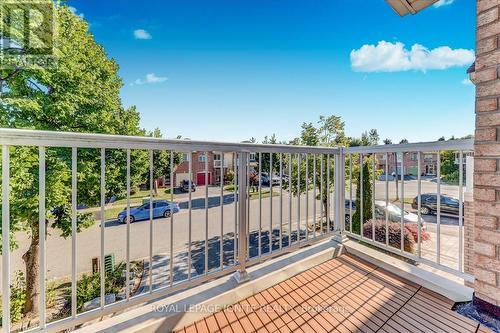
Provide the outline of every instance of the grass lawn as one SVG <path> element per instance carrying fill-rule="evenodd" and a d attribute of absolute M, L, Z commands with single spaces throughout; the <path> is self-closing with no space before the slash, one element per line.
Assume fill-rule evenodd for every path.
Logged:
<path fill-rule="evenodd" d="M 148 190 L 141 190 L 137 192 L 130 196 L 131 202 L 131 204 L 142 204 L 142 199 L 145 198 L 149 197 L 150 191 Z M 170 192 L 170 188 L 166 189 L 159 189 L 159 191 L 158 196 L 154 197 L 154 200 L 162 199 L 166 200 L 170 200 L 171 199 Z M 127 198 L 122 198 L 124 199 L 117 200 L 112 204 L 116 205 L 125 204 L 127 203 Z M 175 200 L 176 196 L 174 193 L 173 197 Z"/>
<path fill-rule="evenodd" d="M 404 203 L 407 204 L 412 204 L 413 200 L 413 198 L 404 198 Z M 390 198 L 389 201 L 393 203 L 397 202 L 401 202 L 398 200 L 395 199 L 397 198 Z"/>
<path fill-rule="evenodd" d="M 250 200 L 259 199 L 259 194 L 258 190 L 255 192 L 250 192 Z M 230 192 L 234 192 L 235 188 L 236 187 L 232 184 L 230 185 L 228 185 L 224 186 L 224 190 Z M 262 198 L 265 198 L 270 197 L 270 190 L 268 189 L 262 189 Z M 272 195 L 273 197 L 278 196 L 279 196 L 279 192 L 273 190 Z"/>

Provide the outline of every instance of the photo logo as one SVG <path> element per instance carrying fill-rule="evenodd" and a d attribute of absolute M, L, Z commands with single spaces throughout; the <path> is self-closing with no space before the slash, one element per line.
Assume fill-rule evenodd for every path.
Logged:
<path fill-rule="evenodd" d="M 52 67 L 56 65 L 55 47 L 56 25 L 54 1 L 49 0 L 2 0 L 0 3 L 0 69 L 17 69 L 35 66 L 48 67 Z"/>

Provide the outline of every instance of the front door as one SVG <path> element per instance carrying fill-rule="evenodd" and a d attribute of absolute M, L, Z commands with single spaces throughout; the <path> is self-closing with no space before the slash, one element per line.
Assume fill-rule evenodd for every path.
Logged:
<path fill-rule="evenodd" d="M 205 172 L 201 172 L 197 173 L 197 180 L 196 184 L 199 186 L 201 186 L 205 185 Z M 211 173 L 208 173 L 208 184 L 212 183 L 211 182 Z"/>

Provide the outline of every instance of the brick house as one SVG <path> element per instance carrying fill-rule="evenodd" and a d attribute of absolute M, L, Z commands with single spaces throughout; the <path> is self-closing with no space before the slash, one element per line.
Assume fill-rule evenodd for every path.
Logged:
<path fill-rule="evenodd" d="M 421 175 L 436 175 L 437 171 L 437 159 L 438 161 L 437 153 L 424 153 L 421 157 L 420 165 Z M 403 174 L 417 176 L 418 174 L 418 153 L 405 153 L 403 159 Z M 388 153 L 388 173 L 391 174 L 396 173 L 401 176 L 401 154 Z M 386 155 L 384 154 L 376 154 L 377 164 L 377 168 L 385 173 Z"/>
<path fill-rule="evenodd" d="M 221 177 L 221 164 L 222 166 L 222 173 L 225 180 L 229 170 L 233 170 L 234 161 L 233 160 L 233 154 L 229 153 L 199 152 L 194 152 L 191 154 L 192 158 L 192 181 L 197 185 L 205 185 L 205 162 L 207 159 L 208 165 L 208 184 L 211 185 L 219 184 Z M 183 156 L 183 161 L 178 165 L 174 171 L 174 186 L 180 186 L 181 181 L 189 179 L 189 154 L 186 152 Z"/>

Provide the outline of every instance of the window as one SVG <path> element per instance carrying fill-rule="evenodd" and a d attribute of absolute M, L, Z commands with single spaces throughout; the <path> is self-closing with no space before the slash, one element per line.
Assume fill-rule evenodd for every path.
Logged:
<path fill-rule="evenodd" d="M 418 159 L 418 153 L 412 153 L 411 158 L 412 161 L 417 161 Z"/>
<path fill-rule="evenodd" d="M 384 154 L 379 154 L 377 157 L 378 161 L 379 160 L 385 161 L 386 157 L 386 155 Z"/>
<path fill-rule="evenodd" d="M 434 154 L 425 154 L 424 156 L 424 160 L 427 161 L 425 162 L 432 161 L 434 156 L 432 155 Z"/>
<path fill-rule="evenodd" d="M 221 154 L 214 154 L 214 160 L 216 161 L 220 161 L 221 159 Z"/>
<path fill-rule="evenodd" d="M 206 160 L 206 154 L 204 153 L 202 154 L 200 154 L 198 158 L 199 162 L 205 162 Z"/>
<path fill-rule="evenodd" d="M 256 153 L 250 153 L 249 156 L 250 162 L 255 162 L 256 160 Z"/>
<path fill-rule="evenodd" d="M 182 158 L 183 161 L 189 161 L 189 154 L 185 153 L 183 153 Z"/>
<path fill-rule="evenodd" d="M 169 206 L 168 205 L 168 203 L 164 202 L 158 202 L 154 203 L 154 207 L 156 208 Z"/>

